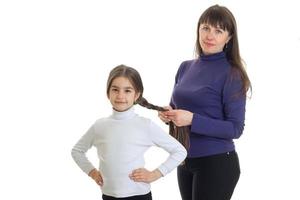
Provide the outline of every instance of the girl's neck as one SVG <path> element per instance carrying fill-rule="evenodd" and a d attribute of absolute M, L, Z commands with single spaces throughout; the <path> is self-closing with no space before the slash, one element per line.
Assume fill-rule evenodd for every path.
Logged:
<path fill-rule="evenodd" d="M 132 106 L 126 110 L 122 111 L 118 111 L 113 108 L 113 112 L 112 116 L 113 118 L 118 120 L 129 119 L 133 117 L 134 115 L 135 117 L 134 106 Z"/>

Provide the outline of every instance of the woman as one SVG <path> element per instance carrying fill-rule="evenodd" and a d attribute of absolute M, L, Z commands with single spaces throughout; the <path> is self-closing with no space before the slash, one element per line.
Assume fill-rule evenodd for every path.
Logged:
<path fill-rule="evenodd" d="M 181 64 L 175 78 L 175 84 L 170 104 L 169 111 L 159 112 L 159 116 L 163 122 L 173 122 L 177 127 L 188 126 L 189 128 L 188 147 L 188 156 L 183 165 L 179 166 L 177 171 L 180 192 L 183 200 L 197 200 L 201 199 L 216 200 L 225 200 L 230 199 L 239 178 L 240 170 L 238 158 L 233 141 L 241 136 L 244 128 L 246 97 L 247 90 L 251 89 L 251 84 L 242 62 L 239 51 L 236 23 L 233 15 L 226 7 L 215 5 L 205 10 L 198 22 L 196 48 L 197 59 L 185 61 Z"/>

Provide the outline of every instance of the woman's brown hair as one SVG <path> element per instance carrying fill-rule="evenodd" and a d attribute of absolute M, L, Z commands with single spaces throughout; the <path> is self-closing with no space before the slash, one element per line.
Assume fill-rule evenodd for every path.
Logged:
<path fill-rule="evenodd" d="M 159 111 L 168 111 L 162 107 L 154 105 L 148 102 L 143 96 L 143 92 L 144 90 L 142 80 L 138 71 L 131 67 L 129 67 L 125 65 L 119 65 L 111 70 L 107 82 L 107 89 L 106 87 L 107 96 L 109 96 L 109 90 L 114 79 L 120 77 L 124 77 L 128 79 L 130 81 L 134 88 L 136 93 L 139 93 L 140 95 L 136 101 L 135 104 L 139 104 L 139 105 L 149 109 L 151 109 Z M 184 127 L 178 127 L 173 124 L 175 123 L 170 122 L 169 125 L 169 134 L 175 138 L 187 149 L 189 148 L 189 128 L 188 126 Z"/>

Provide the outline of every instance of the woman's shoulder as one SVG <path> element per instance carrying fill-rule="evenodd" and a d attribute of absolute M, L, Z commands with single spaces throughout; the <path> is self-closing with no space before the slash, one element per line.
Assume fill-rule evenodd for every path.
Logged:
<path fill-rule="evenodd" d="M 236 67 L 235 67 L 231 65 L 230 66 L 227 71 L 227 78 L 232 81 L 240 81 L 242 78 L 242 74 L 241 70 Z"/>
<path fill-rule="evenodd" d="M 190 60 L 186 60 L 182 62 L 181 62 L 180 66 L 178 70 L 178 74 L 181 74 L 185 72 L 188 68 L 197 62 L 197 59 L 194 59 Z"/>
<path fill-rule="evenodd" d="M 187 67 L 188 67 L 197 62 L 198 59 L 192 59 L 190 60 L 184 60 L 181 64 L 180 66 L 184 68 Z"/>

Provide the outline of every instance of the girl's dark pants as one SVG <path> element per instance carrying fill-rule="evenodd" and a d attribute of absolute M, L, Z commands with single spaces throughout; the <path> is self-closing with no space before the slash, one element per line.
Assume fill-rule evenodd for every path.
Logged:
<path fill-rule="evenodd" d="M 109 196 L 103 194 L 102 196 L 103 200 L 152 200 L 152 196 L 150 191 L 149 193 L 148 193 L 144 195 L 140 195 L 128 197 L 121 198 L 117 198 Z"/>

